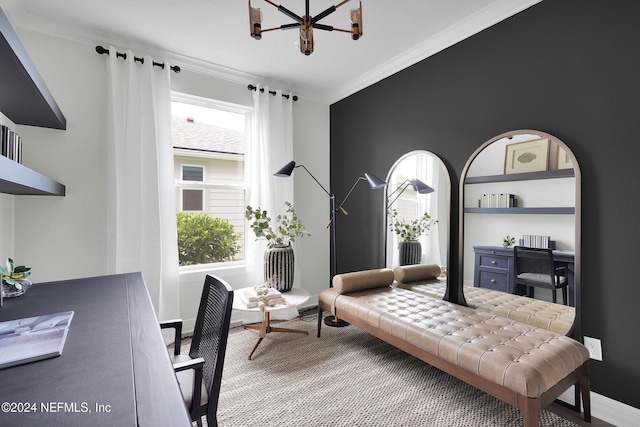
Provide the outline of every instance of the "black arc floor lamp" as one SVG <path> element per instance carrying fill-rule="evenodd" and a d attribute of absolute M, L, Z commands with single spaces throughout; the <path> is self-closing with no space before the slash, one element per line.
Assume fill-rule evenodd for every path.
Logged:
<path fill-rule="evenodd" d="M 291 161 L 274 174 L 274 176 L 281 177 L 290 177 L 293 172 L 296 168 L 302 167 L 321 188 L 326 193 L 330 200 L 331 204 L 331 217 L 327 227 L 331 227 L 332 239 L 332 270 L 329 284 L 332 288 L 332 279 L 335 275 L 337 271 L 337 263 L 336 220 L 337 212 L 341 212 L 345 215 L 349 215 L 343 206 L 346 201 L 360 181 L 365 180 L 367 181 L 371 189 L 379 189 L 385 187 L 387 182 L 374 175 L 367 173 L 357 179 L 339 206 L 336 207 L 336 200 L 335 195 L 329 192 L 304 165 L 296 165 L 295 161 Z M 340 327 L 348 325 L 348 323 L 334 316 L 326 316 L 324 322 L 327 326 Z"/>
<path fill-rule="evenodd" d="M 411 180 L 407 179 L 402 183 L 391 193 L 387 197 L 387 208 L 391 207 L 391 206 L 410 185 L 412 186 L 413 190 L 421 194 L 426 194 L 431 193 L 435 191 L 432 187 L 429 186 L 422 181 L 418 179 L 413 179 Z M 389 200 L 397 191 L 398 193 L 390 203 Z"/>

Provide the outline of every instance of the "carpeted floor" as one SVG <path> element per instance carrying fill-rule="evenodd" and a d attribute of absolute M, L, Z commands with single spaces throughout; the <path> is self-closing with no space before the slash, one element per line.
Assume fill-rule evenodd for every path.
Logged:
<path fill-rule="evenodd" d="M 263 340 L 250 361 L 246 358 L 257 340 L 257 331 L 235 329 L 229 337 L 218 409 L 218 422 L 220 427 L 279 426 L 435 426 L 463 426 L 510 427 L 523 425 L 520 411 L 413 357 L 354 327 L 334 328 L 323 326 L 321 339 L 315 336 L 316 319 L 314 315 L 277 324 L 283 327 L 308 330 L 310 335 L 271 333 Z M 577 426 L 575 424 L 547 411 L 542 411 L 540 426 Z"/>

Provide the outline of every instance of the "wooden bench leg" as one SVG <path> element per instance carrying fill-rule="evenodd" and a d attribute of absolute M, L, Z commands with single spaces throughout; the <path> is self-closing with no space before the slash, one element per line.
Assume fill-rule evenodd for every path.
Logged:
<path fill-rule="evenodd" d="M 584 418 L 586 422 L 591 422 L 591 418 L 590 395 L 590 387 L 589 378 L 586 374 L 580 378 L 579 384 L 580 382 L 580 389 L 582 397 L 582 401 L 584 409 Z"/>
<path fill-rule="evenodd" d="M 539 399 L 526 399 L 525 404 L 521 408 L 522 416 L 523 414 L 524 427 L 539 427 L 540 415 L 541 408 Z"/>
<path fill-rule="evenodd" d="M 322 317 L 323 311 L 321 307 L 319 305 L 318 308 L 318 312 L 317 319 L 318 317 L 317 324 L 317 337 L 319 338 L 321 335 L 321 331 Z"/>

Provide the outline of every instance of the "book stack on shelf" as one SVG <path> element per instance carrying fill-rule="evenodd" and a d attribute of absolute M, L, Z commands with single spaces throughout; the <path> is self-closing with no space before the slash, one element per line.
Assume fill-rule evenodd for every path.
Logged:
<path fill-rule="evenodd" d="M 22 138 L 6 126 L 2 125 L 0 127 L 1 155 L 8 158 L 21 164 L 22 162 Z"/>
<path fill-rule="evenodd" d="M 510 208 L 517 207 L 517 199 L 515 195 L 510 193 L 485 193 L 479 200 L 478 208 Z"/>
<path fill-rule="evenodd" d="M 519 240 L 520 246 L 535 248 L 550 249 L 555 249 L 555 241 L 551 241 L 550 236 L 538 235 L 523 235 L 523 238 Z"/>

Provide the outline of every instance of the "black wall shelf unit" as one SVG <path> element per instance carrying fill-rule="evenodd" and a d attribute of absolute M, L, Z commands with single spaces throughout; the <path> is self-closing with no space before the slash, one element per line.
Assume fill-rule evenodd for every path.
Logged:
<path fill-rule="evenodd" d="M 20 41 L 5 14 L 0 7 L 0 111 L 15 124 L 66 130 L 66 120 Z M 0 156 L 0 192 L 15 195 L 49 195 L 64 196 L 66 191 L 65 186 L 8 158 Z"/>
<path fill-rule="evenodd" d="M 3 156 L 0 156 L 0 193 L 4 193 L 16 195 L 45 195 L 64 196 L 66 192 L 65 186 L 47 177 Z"/>
<path fill-rule="evenodd" d="M 16 124 L 66 130 L 66 120 L 31 60 L 3 11 L 0 8 L 0 91 L 2 95 L 0 99 L 0 111 Z"/>
<path fill-rule="evenodd" d="M 574 169 L 562 169 L 558 170 L 549 170 L 545 171 L 524 173 L 467 177 L 464 181 L 465 184 L 481 184 L 520 181 L 539 180 L 561 178 L 570 178 L 575 176 Z M 486 208 L 468 207 L 463 210 L 467 213 L 496 214 L 533 214 L 537 215 L 544 214 L 564 214 L 571 215 L 575 214 L 575 207 L 537 207 L 503 208 Z"/>
<path fill-rule="evenodd" d="M 573 169 L 561 169 L 559 170 L 550 170 L 546 171 L 512 174 L 495 175 L 471 177 L 467 177 L 464 182 L 466 184 L 477 184 L 499 182 L 534 180 L 546 179 L 563 178 L 574 177 L 575 175 Z"/>
<path fill-rule="evenodd" d="M 530 207 L 528 208 L 524 207 L 522 208 L 465 208 L 463 212 L 468 213 L 498 214 L 575 214 L 575 207 Z"/>

